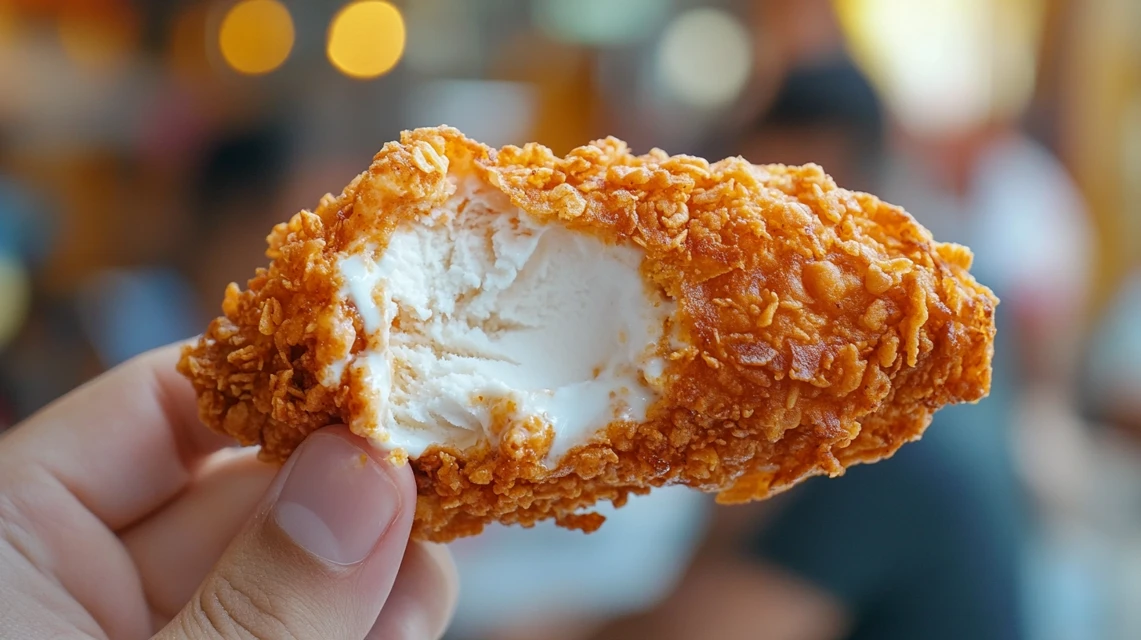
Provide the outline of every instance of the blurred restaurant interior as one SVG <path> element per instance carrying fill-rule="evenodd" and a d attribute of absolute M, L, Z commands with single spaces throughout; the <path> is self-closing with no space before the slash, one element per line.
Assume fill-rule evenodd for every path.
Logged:
<path fill-rule="evenodd" d="M 623 138 L 634 150 L 744 157 L 755 163 L 820 164 L 841 183 L 904 206 L 938 238 L 968 244 L 976 253 L 974 272 L 1001 297 L 995 383 L 990 399 L 939 413 L 926 438 L 884 464 L 854 469 L 840 480 L 814 480 L 766 504 L 720 508 L 697 492 L 668 488 L 613 511 L 607 525 L 591 536 L 543 525 L 531 530 L 497 528 L 453 545 L 464 586 L 450 638 L 468 640 L 950 638 L 1109 639 L 1141 637 L 1141 10 L 1138 0 L 89 0 L 0 0 L 0 431 L 100 372 L 150 348 L 194 336 L 218 310 L 223 289 L 265 263 L 265 237 L 272 225 L 344 186 L 385 143 L 411 127 L 449 124 L 492 146 L 538 141 L 560 153 L 607 134 Z"/>

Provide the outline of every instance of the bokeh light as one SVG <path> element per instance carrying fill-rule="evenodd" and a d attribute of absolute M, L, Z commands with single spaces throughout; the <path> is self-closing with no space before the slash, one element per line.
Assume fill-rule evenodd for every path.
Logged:
<path fill-rule="evenodd" d="M 293 21 L 288 9 L 278 0 L 242 0 L 229 9 L 222 21 L 219 33 L 219 48 L 226 63 L 237 72 L 248 75 L 259 75 L 269 73 L 282 65 L 291 53 L 295 36 Z"/>
<path fill-rule="evenodd" d="M 351 78 L 366 79 L 378 77 L 390 71 L 400 60 L 404 52 L 406 33 L 404 20 L 399 10 L 387 1 L 363 0 L 348 4 L 337 13 L 329 28 L 327 50 L 329 61 L 340 71 Z"/>
<path fill-rule="evenodd" d="M 837 10 L 855 56 L 906 128 L 922 135 L 941 135 L 961 131 L 993 119 L 1016 117 L 1030 101 L 1036 76 L 1036 55 L 1042 28 L 1041 6 L 1031 0 L 928 0 L 920 3 L 909 0 L 836 0 Z"/>
<path fill-rule="evenodd" d="M 752 68 L 752 47 L 749 33 L 737 18 L 725 11 L 708 8 L 699 8 L 680 14 L 667 28 L 658 47 L 656 62 L 657 76 L 670 95 L 689 106 L 707 109 L 721 107 L 733 101 L 744 88 Z"/>
<path fill-rule="evenodd" d="M 537 0 L 532 4 L 534 21 L 547 33 L 559 40 L 594 45 L 618 45 L 639 41 L 651 35 L 662 21 L 670 4 L 669 0 L 576 0 L 569 2 L 565 0 Z"/>

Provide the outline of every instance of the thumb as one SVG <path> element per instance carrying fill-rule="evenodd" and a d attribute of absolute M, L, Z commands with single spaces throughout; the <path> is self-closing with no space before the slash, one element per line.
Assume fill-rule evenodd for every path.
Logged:
<path fill-rule="evenodd" d="M 161 640 L 201 640 L 243 637 L 270 638 L 319 638 L 333 640 L 364 637 L 375 622 L 391 590 L 408 541 L 417 493 L 410 468 L 394 468 L 363 440 L 350 434 L 344 427 L 327 428 L 308 437 L 287 462 L 267 492 L 256 515 L 239 534 L 188 603 L 156 637 Z"/>

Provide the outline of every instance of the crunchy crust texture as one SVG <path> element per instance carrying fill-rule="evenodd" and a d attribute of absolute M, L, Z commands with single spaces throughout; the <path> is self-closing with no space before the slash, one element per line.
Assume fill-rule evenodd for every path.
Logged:
<path fill-rule="evenodd" d="M 936 242 L 908 213 L 867 194 L 840 189 L 819 167 L 755 166 L 737 157 L 714 163 L 655 150 L 638 157 L 612 137 L 559 156 L 537 144 L 493 150 L 449 128 L 413 130 L 385 146 L 343 192 L 275 227 L 268 239 L 270 266 L 257 272 L 244 291 L 230 284 L 219 316 L 196 344 L 186 348 L 178 368 L 196 386 L 203 423 L 260 449 L 263 459 L 280 462 L 311 432 L 329 424 L 349 423 L 369 406 L 369 391 L 349 373 L 340 385 L 322 385 L 326 365 L 364 349 L 369 342 L 354 307 L 339 297 L 336 258 L 366 238 L 382 248 L 395 227 L 415 220 L 443 202 L 454 189 L 448 176 L 477 176 L 530 215 L 617 243 L 638 245 L 646 251 L 641 275 L 678 303 L 673 322 L 686 347 L 667 352 L 666 390 L 642 423 L 612 422 L 592 443 L 571 450 L 553 470 L 541 464 L 550 436 L 532 425 L 508 425 L 498 444 L 464 452 L 433 447 L 411 462 L 420 490 L 413 537 L 439 542 L 477 533 L 489 522 L 529 525 L 553 517 L 560 525 L 592 532 L 604 518 L 583 510 L 603 499 L 621 505 L 628 496 L 670 483 L 713 492 L 725 503 L 762 499 L 815 474 L 839 475 L 849 465 L 880 460 L 921 435 L 935 410 L 946 404 L 977 401 L 989 392 L 997 299 L 968 273 L 972 255 L 966 247 Z"/>

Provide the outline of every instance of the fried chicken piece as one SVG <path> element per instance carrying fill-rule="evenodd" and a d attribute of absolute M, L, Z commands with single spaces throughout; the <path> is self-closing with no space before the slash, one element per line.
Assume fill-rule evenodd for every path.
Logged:
<path fill-rule="evenodd" d="M 476 534 L 490 521 L 528 526 L 548 517 L 565 527 L 594 531 L 603 519 L 587 509 L 601 499 L 621 505 L 629 495 L 672 483 L 716 493 L 723 504 L 763 499 L 815 474 L 840 475 L 849 465 L 880 460 L 921 435 L 939 406 L 982 399 L 989 391 L 996 297 L 968 274 L 972 255 L 966 247 L 938 242 L 907 213 L 870 195 L 839 189 L 820 167 L 754 166 L 737 157 L 714 163 L 655 150 L 637 157 L 614 137 L 578 148 L 562 159 L 538 144 L 492 150 L 451 128 L 417 129 L 386 145 L 340 196 L 325 195 L 314 212 L 303 210 L 268 236 L 270 267 L 259 270 L 244 291 L 230 284 L 219 316 L 196 344 L 185 349 L 179 368 L 198 390 L 201 418 L 208 427 L 260 448 L 262 459 L 281 463 L 311 431 L 340 422 L 414 466 L 419 495 L 413 537 L 439 542 Z"/>

